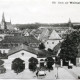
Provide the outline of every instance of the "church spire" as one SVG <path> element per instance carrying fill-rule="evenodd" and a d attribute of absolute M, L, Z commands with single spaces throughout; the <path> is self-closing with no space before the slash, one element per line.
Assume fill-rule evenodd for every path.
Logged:
<path fill-rule="evenodd" d="M 69 23 L 71 23 L 71 19 L 69 17 Z"/>
<path fill-rule="evenodd" d="M 10 18 L 10 22 L 11 24 L 11 20 Z"/>
<path fill-rule="evenodd" d="M 71 27 L 73 26 L 70 18 L 69 19 L 68 26 Z"/>
<path fill-rule="evenodd" d="M 2 17 L 1 28 L 2 29 L 7 29 L 6 21 L 5 20 L 4 13 L 3 11 Z"/>
<path fill-rule="evenodd" d="M 3 11 L 2 18 L 2 22 L 5 22 L 4 12 Z"/>

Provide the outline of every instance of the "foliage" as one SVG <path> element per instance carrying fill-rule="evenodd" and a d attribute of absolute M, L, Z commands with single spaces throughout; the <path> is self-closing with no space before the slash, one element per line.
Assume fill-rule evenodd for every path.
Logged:
<path fill-rule="evenodd" d="M 49 52 L 53 52 L 53 50 L 49 48 L 48 49 Z"/>
<path fill-rule="evenodd" d="M 42 42 L 39 46 L 39 49 L 45 49 L 45 46 Z"/>
<path fill-rule="evenodd" d="M 51 69 L 53 64 L 54 64 L 54 59 L 51 57 L 47 57 L 45 60 L 47 64 L 47 68 L 50 69 Z"/>
<path fill-rule="evenodd" d="M 3 65 L 1 65 L 0 68 L 0 74 L 7 72 L 6 71 L 6 67 L 5 69 Z"/>
<path fill-rule="evenodd" d="M 32 57 L 29 59 L 29 69 L 33 71 L 35 71 L 37 67 L 38 61 L 36 58 Z"/>
<path fill-rule="evenodd" d="M 19 28 L 20 30 L 27 29 L 36 29 L 41 25 L 37 23 L 35 24 L 16 24 L 15 26 Z"/>
<path fill-rule="evenodd" d="M 75 59 L 78 53 L 78 49 L 77 48 L 80 43 L 80 32 L 75 31 L 73 32 L 69 35 L 67 35 L 66 39 L 62 42 L 60 54 L 59 55 L 61 59 L 66 60 L 70 60 Z"/>
<path fill-rule="evenodd" d="M 19 58 L 17 58 L 13 60 L 12 63 L 12 70 L 16 71 L 14 72 L 17 73 L 17 74 L 21 72 L 25 69 L 25 66 L 24 61 Z"/>
<path fill-rule="evenodd" d="M 0 60 L 0 66 L 5 62 L 2 60 Z"/>
<path fill-rule="evenodd" d="M 1 50 L 0 53 L 0 59 L 8 58 L 8 57 L 6 53 L 1 53 Z"/>

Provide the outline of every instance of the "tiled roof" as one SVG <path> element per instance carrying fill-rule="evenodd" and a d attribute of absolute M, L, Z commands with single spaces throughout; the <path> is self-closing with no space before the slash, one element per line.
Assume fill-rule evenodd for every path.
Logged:
<path fill-rule="evenodd" d="M 47 40 L 49 35 L 49 30 L 47 29 L 43 29 L 41 34 L 39 35 L 39 39 L 42 40 Z"/>
<path fill-rule="evenodd" d="M 27 46 L 23 44 L 19 46 L 14 48 L 10 49 L 8 55 L 9 56 L 18 52 L 22 50 L 24 50 L 36 55 L 37 55 L 38 59 L 39 58 L 47 57 L 56 56 L 51 54 L 54 54 L 50 52 L 45 50 L 38 50 L 40 49 L 36 50 L 34 48 Z"/>
<path fill-rule="evenodd" d="M 55 30 L 53 30 L 49 38 L 49 39 L 56 40 L 58 39 L 59 41 L 61 38 Z"/>
<path fill-rule="evenodd" d="M 38 56 L 37 54 L 38 58 L 47 57 L 52 57 L 56 56 L 52 53 L 54 52 L 50 52 L 46 50 L 37 50 L 37 52 Z"/>
<path fill-rule="evenodd" d="M 32 36 L 7 36 L 4 38 L 5 39 L 0 42 L 1 43 L 25 43 L 23 42 L 32 43 L 39 43 L 41 41 L 39 41 L 35 38 Z"/>
<path fill-rule="evenodd" d="M 11 56 L 9 55 L 15 54 L 15 53 L 20 51 L 23 50 L 30 52 L 37 55 L 35 49 L 30 47 L 23 44 L 21 45 L 16 47 L 9 50 L 8 56 Z"/>
<path fill-rule="evenodd" d="M 53 49 L 54 56 L 55 55 L 57 55 L 58 51 L 59 50 L 61 46 L 61 42 L 57 44 Z"/>

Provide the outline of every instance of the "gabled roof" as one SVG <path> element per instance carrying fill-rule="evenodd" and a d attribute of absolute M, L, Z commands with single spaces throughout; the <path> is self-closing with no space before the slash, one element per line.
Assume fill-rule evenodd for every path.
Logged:
<path fill-rule="evenodd" d="M 49 38 L 49 39 L 54 40 L 60 40 L 61 38 L 55 30 L 53 30 Z"/>
<path fill-rule="evenodd" d="M 56 56 L 61 47 L 61 42 L 60 42 L 53 48 L 53 52 Z"/>
<path fill-rule="evenodd" d="M 23 42 L 32 43 L 40 43 L 40 41 L 38 41 L 35 37 L 31 35 L 32 36 L 7 36 L 4 38 L 5 39 L 0 42 L 1 43 L 25 43 Z"/>
<path fill-rule="evenodd" d="M 10 49 L 8 54 L 7 55 L 9 56 L 14 54 L 22 50 L 29 52 L 36 55 L 38 58 L 49 57 L 50 57 L 53 56 L 51 57 L 56 56 L 52 54 L 54 53 L 44 50 L 38 50 L 40 49 L 36 50 L 34 48 L 27 46 L 23 44 L 19 46 L 14 48 Z"/>
<path fill-rule="evenodd" d="M 17 52 L 22 51 L 20 50 L 24 50 L 34 54 L 37 55 L 35 49 L 30 47 L 23 44 L 21 45 L 16 47 L 9 50 L 8 56 L 9 56 L 16 53 Z"/>
<path fill-rule="evenodd" d="M 43 40 L 47 40 L 49 36 L 50 32 L 48 29 L 43 29 L 42 33 L 39 35 L 39 39 L 41 40 L 45 39 Z"/>

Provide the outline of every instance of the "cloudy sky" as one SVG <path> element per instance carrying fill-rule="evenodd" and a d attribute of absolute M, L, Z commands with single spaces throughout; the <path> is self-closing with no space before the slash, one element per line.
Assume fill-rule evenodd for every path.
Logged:
<path fill-rule="evenodd" d="M 11 20 L 13 24 L 17 24 L 20 23 L 20 24 L 24 23 L 22 24 L 27 23 L 33 23 L 37 22 L 44 23 L 59 23 L 68 22 L 69 18 L 70 18 L 72 22 L 80 22 L 80 4 L 58 4 L 58 2 L 67 2 L 65 1 L 70 2 L 70 1 L 75 2 L 75 1 L 78 2 L 76 1 L 80 2 L 80 0 L 4 0 L 0 0 L 0 22 L 2 18 L 2 14 L 4 11 L 6 21 L 9 21 L 11 18 Z M 55 2 L 56 1 L 56 4 L 52 4 L 52 2 Z"/>

